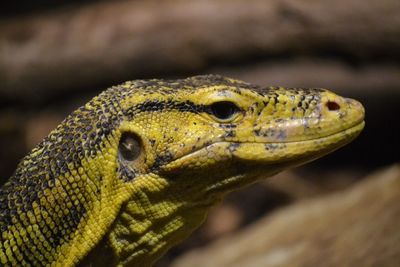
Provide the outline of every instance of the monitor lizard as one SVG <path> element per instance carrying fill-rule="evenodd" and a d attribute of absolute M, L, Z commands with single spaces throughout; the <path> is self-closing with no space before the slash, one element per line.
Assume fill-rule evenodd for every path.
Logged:
<path fill-rule="evenodd" d="M 353 140 L 364 128 L 364 108 L 355 100 L 341 97 L 325 89 L 303 89 L 276 87 L 261 87 L 216 75 L 202 75 L 179 80 L 134 80 L 108 89 L 71 114 L 20 162 L 14 174 L 0 189 L 0 260 L 1 266 L 150 266 L 170 248 L 184 239 L 203 222 L 208 210 L 229 192 L 279 172 L 311 161 L 335 150 Z"/>

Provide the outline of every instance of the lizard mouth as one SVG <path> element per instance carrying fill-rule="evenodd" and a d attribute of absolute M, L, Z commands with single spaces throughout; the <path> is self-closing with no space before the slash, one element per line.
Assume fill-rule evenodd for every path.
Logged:
<path fill-rule="evenodd" d="M 202 170 L 213 165 L 218 165 L 219 162 L 224 162 L 229 161 L 263 167 L 274 166 L 281 166 L 281 168 L 295 167 L 323 156 L 341 147 L 355 139 L 364 127 L 365 123 L 362 119 L 362 121 L 344 130 L 322 137 L 305 140 L 284 142 L 237 142 L 219 141 L 201 148 L 197 150 L 173 160 L 161 167 L 160 171 L 171 172 L 185 170 Z"/>
<path fill-rule="evenodd" d="M 365 126 L 365 122 L 362 121 L 346 129 L 329 135 L 317 138 L 305 140 L 288 142 L 278 142 L 256 143 L 241 143 L 232 153 L 233 157 L 236 157 L 242 160 L 249 161 L 253 160 L 258 161 L 262 161 L 274 163 L 285 162 L 290 162 L 301 159 L 310 159 L 302 163 L 318 158 L 339 148 L 350 142 L 356 138 Z"/>

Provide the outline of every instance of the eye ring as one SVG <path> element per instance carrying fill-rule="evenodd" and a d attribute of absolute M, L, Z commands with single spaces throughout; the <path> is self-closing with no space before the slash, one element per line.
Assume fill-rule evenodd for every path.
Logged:
<path fill-rule="evenodd" d="M 141 139 L 135 134 L 130 132 L 126 132 L 122 134 L 122 135 L 119 142 L 118 150 L 120 157 L 126 161 L 133 161 L 137 159 L 140 155 L 142 150 L 142 146 Z"/>
<path fill-rule="evenodd" d="M 233 118 L 240 110 L 235 103 L 228 101 L 220 101 L 214 103 L 210 105 L 210 109 L 213 116 L 218 119 L 222 121 L 227 121 Z"/>

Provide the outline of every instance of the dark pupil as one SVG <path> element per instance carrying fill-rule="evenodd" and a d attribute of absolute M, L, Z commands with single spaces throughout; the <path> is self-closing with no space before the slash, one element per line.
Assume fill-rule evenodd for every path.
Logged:
<path fill-rule="evenodd" d="M 237 106 L 234 103 L 226 101 L 220 101 L 222 102 L 217 102 L 211 105 L 211 110 L 214 116 L 220 119 L 228 119 L 232 117 L 238 110 Z"/>
<path fill-rule="evenodd" d="M 138 157 L 140 153 L 140 148 L 141 148 L 139 140 L 139 138 L 135 135 L 131 133 L 124 133 L 121 138 L 120 140 L 119 147 L 119 152 L 122 157 L 126 160 L 128 161 L 132 161 Z"/>

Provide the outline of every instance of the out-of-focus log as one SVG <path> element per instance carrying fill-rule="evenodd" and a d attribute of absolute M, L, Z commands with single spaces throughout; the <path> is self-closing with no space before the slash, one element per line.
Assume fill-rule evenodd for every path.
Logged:
<path fill-rule="evenodd" d="M 291 61 L 268 63 L 254 64 L 245 68 L 216 68 L 211 71 L 230 76 L 252 83 L 263 85 L 270 85 L 292 87 L 303 87 L 307 88 L 318 87 L 327 88 L 333 90 L 337 93 L 347 96 L 360 97 L 365 97 L 365 98 L 378 96 L 385 97 L 389 95 L 396 97 L 400 97 L 400 65 L 378 64 L 366 64 L 361 67 L 354 68 L 342 62 L 322 60 L 301 59 Z"/>
<path fill-rule="evenodd" d="M 191 252 L 179 259 L 170 266 L 177 267 L 190 266 L 194 267 L 201 266 L 215 267 L 230 266 L 234 267 L 243 266 L 249 267 L 324 266 L 398 266 L 400 257 L 400 233 L 399 229 L 400 219 L 400 165 L 396 165 L 382 172 L 374 174 L 349 189 L 325 196 L 296 203 L 263 219 L 239 234 L 217 242 L 203 249 Z"/>
<path fill-rule="evenodd" d="M 83 88 L 130 78 L 181 72 L 190 73 L 201 71 L 211 63 L 228 61 L 233 63 L 246 58 L 277 56 L 336 54 L 341 54 L 351 58 L 366 60 L 370 59 L 395 60 L 400 58 L 398 51 L 400 44 L 400 2 L 396 0 L 349 0 L 327 1 L 283 0 L 273 1 L 255 0 L 250 2 L 245 0 L 213 0 L 191 1 L 180 0 L 160 1 L 150 0 L 136 1 L 110 1 L 73 7 L 40 14 L 0 21 L 0 92 L 2 97 L 37 97 L 42 94 L 56 94 L 51 90 L 66 91 L 72 88 Z"/>

